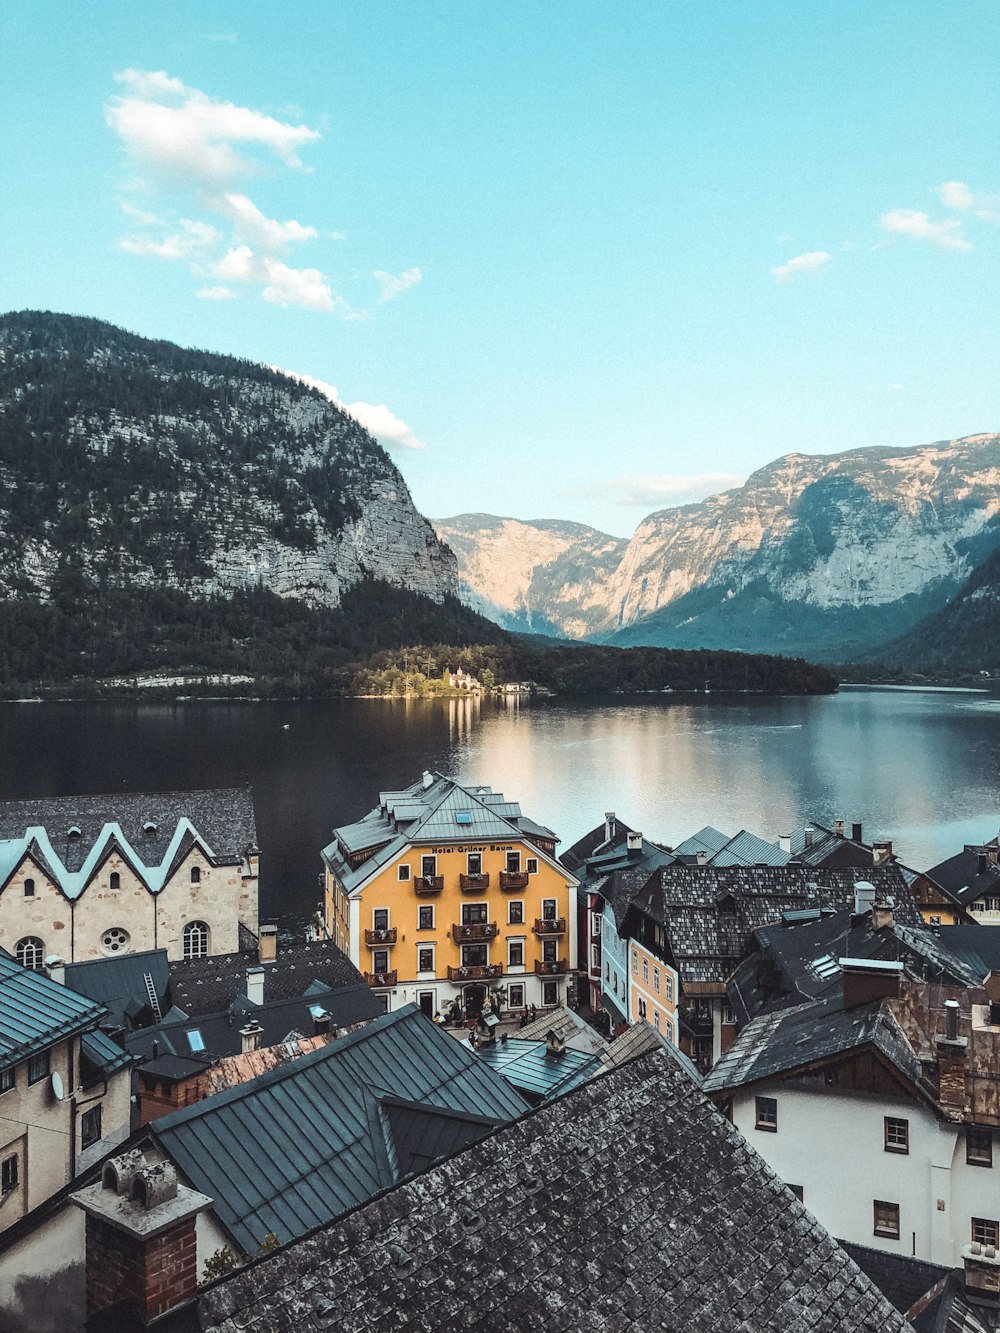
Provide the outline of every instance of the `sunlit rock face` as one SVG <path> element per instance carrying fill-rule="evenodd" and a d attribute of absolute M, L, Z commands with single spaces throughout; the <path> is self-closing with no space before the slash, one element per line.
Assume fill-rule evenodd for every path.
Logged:
<path fill-rule="evenodd" d="M 743 486 L 696 504 L 660 511 L 643 521 L 627 544 L 585 528 L 586 540 L 559 532 L 575 525 L 523 524 L 473 514 L 437 525 L 458 554 L 464 597 L 475 605 L 516 613 L 529 606 L 536 615 L 543 610 L 558 632 L 623 643 L 768 649 L 846 656 L 902 631 L 942 605 L 1000 540 L 1000 436 L 990 434 L 906 449 L 862 449 L 831 456 L 786 455 L 751 476 Z"/>
<path fill-rule="evenodd" d="M 0 471 L 0 594 L 47 596 L 66 567 L 102 585 L 165 586 L 200 595 L 256 586 L 319 606 L 337 606 L 344 589 L 368 574 L 439 600 L 458 589 L 456 559 L 414 507 L 405 483 L 389 457 L 361 425 L 315 390 L 266 367 L 139 338 L 97 321 L 26 312 L 0 320 L 0 402 L 5 434 Z"/>

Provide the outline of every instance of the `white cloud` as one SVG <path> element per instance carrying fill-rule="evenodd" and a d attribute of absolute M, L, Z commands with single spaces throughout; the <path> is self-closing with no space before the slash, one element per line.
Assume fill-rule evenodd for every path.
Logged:
<path fill-rule="evenodd" d="M 236 293 L 230 288 L 223 285 L 216 285 L 199 289 L 195 294 L 199 299 L 208 300 L 230 300 L 236 298 Z"/>
<path fill-rule="evenodd" d="M 376 270 L 373 275 L 380 285 L 380 293 L 379 300 L 384 303 L 420 282 L 422 277 L 421 268 L 414 267 L 396 276 L 382 270 Z"/>
<path fill-rule="evenodd" d="M 964 211 L 972 208 L 974 201 L 974 197 L 966 184 L 956 181 L 950 181 L 938 187 L 937 192 L 944 206 L 948 208 Z"/>
<path fill-rule="evenodd" d="M 246 195 L 229 192 L 221 196 L 225 207 L 232 219 L 237 238 L 272 254 L 286 252 L 291 246 L 315 239 L 319 235 L 316 229 L 293 220 L 282 222 L 266 217 Z"/>
<path fill-rule="evenodd" d="M 410 427 L 390 410 L 385 404 L 373 405 L 360 400 L 353 403 L 346 403 L 341 397 L 337 388 L 330 383 L 308 375 L 285 371 L 278 367 L 271 368 L 316 389 L 337 406 L 351 415 L 361 424 L 385 447 L 399 447 L 413 449 L 423 449 L 427 446 L 418 439 Z"/>
<path fill-rule="evenodd" d="M 263 299 L 269 303 L 283 307 L 294 306 L 317 311 L 333 311 L 336 303 L 326 278 L 319 270 L 311 268 L 295 269 L 279 261 L 264 259 L 266 282 L 262 292 Z"/>
<path fill-rule="evenodd" d="M 941 248 L 951 250 L 972 250 L 972 246 L 963 233 L 961 220 L 952 218 L 934 222 L 925 211 L 904 209 L 895 209 L 882 215 L 879 222 L 884 230 L 919 240 L 925 240 Z"/>
<path fill-rule="evenodd" d="M 208 223 L 182 217 L 180 221 L 180 230 L 158 241 L 149 234 L 142 234 L 123 238 L 120 242 L 120 248 L 132 254 L 168 260 L 187 259 L 215 245 L 219 238 L 219 232 Z"/>
<path fill-rule="evenodd" d="M 746 474 L 712 473 L 690 475 L 668 474 L 642 474 L 613 479 L 606 484 L 617 504 L 650 508 L 666 507 L 695 502 L 704 498 L 741 485 L 746 479 Z"/>
<path fill-rule="evenodd" d="M 770 271 L 778 282 L 788 282 L 800 274 L 817 272 L 832 259 L 832 255 L 824 250 L 805 253 L 792 258 L 782 265 L 772 267 Z"/>

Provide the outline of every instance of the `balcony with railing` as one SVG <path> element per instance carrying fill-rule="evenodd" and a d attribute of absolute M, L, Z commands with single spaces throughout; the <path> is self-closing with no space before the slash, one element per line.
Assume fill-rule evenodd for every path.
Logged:
<path fill-rule="evenodd" d="M 397 943 L 397 927 L 384 928 L 366 929 L 364 933 L 366 947 L 391 947 Z"/>
<path fill-rule="evenodd" d="M 528 887 L 529 878 L 527 872 L 500 871 L 500 886 L 502 890 L 510 892 L 523 890 Z"/>
<path fill-rule="evenodd" d="M 468 982 L 484 980 L 495 980 L 501 978 L 503 974 L 503 967 L 501 963 L 481 965 L 448 966 L 448 980 L 455 982 Z"/>
<path fill-rule="evenodd" d="M 413 879 L 414 889 L 417 896 L 432 896 L 442 893 L 444 886 L 444 876 L 421 876 Z"/>
<path fill-rule="evenodd" d="M 534 965 L 534 971 L 537 975 L 546 976 L 559 975 L 567 972 L 568 960 L 564 958 L 556 960 L 535 960 Z"/>
<path fill-rule="evenodd" d="M 490 874 L 486 872 L 473 874 L 460 874 L 459 878 L 460 882 L 460 890 L 463 892 L 476 892 L 487 890 L 490 884 Z"/>
<path fill-rule="evenodd" d="M 366 982 L 373 987 L 395 987 L 397 983 L 397 970 L 390 970 L 392 971 L 378 973 L 366 972 L 364 974 Z"/>
<path fill-rule="evenodd" d="M 453 940 L 457 943 L 467 943 L 486 942 L 496 938 L 499 931 L 498 922 L 481 922 L 477 923 L 462 924 L 456 923 L 452 925 L 451 932 Z"/>
<path fill-rule="evenodd" d="M 563 935 L 566 930 L 566 918 L 542 918 L 535 919 L 533 930 L 536 935 L 550 937 Z"/>

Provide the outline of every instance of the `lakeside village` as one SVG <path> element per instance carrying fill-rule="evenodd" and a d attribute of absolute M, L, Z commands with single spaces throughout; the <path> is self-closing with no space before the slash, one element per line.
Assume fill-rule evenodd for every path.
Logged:
<path fill-rule="evenodd" d="M 1000 840 L 963 848 L 928 870 L 903 865 L 889 840 L 865 841 L 862 824 L 801 827 L 776 841 L 707 827 L 668 849 L 608 812 L 569 850 L 504 794 L 428 772 L 404 790 L 383 792 L 365 818 L 336 828 L 320 850 L 325 892 L 311 939 L 284 939 L 258 916 L 259 847 L 249 789 L 46 799 L 0 803 L 0 1326 L 8 1333 L 378 1330 L 934 1330 L 997 1333 L 1000 1310 Z"/>

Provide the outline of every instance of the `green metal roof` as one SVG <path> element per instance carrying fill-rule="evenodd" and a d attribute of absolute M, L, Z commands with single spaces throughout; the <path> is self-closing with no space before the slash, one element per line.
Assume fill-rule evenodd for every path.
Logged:
<path fill-rule="evenodd" d="M 527 1112 L 529 1104 L 466 1046 L 431 1022 L 411 1004 L 302 1058 L 151 1124 L 153 1137 L 191 1184 L 214 1200 L 214 1213 L 242 1249 L 251 1255 L 272 1231 L 283 1244 L 340 1215 L 391 1186 L 432 1155 L 434 1159 Z M 417 1123 L 407 1126 L 408 1103 Z"/>
<path fill-rule="evenodd" d="M 55 982 L 43 974 L 23 967 L 8 957 L 0 956 L 0 1068 L 10 1067 L 62 1039 L 96 1025 L 104 1012 L 102 1007 Z"/>
<path fill-rule="evenodd" d="M 600 1072 L 603 1066 L 599 1055 L 580 1051 L 567 1047 L 558 1055 L 550 1053 L 546 1042 L 514 1039 L 480 1047 L 478 1053 L 481 1059 L 520 1091 L 535 1099 L 547 1100 L 583 1083 Z"/>
<path fill-rule="evenodd" d="M 83 1056 L 104 1078 L 133 1062 L 134 1057 L 120 1047 L 109 1037 L 98 1029 L 84 1035 L 81 1041 L 81 1048 Z"/>

